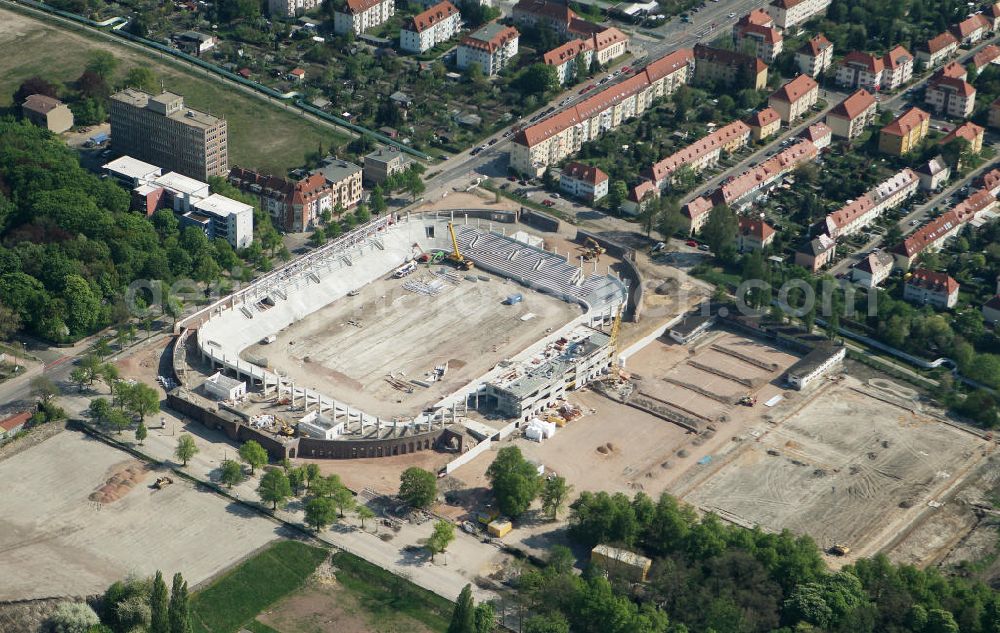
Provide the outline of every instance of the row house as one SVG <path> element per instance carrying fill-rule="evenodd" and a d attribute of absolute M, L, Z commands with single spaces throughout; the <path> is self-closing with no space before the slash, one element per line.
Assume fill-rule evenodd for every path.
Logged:
<path fill-rule="evenodd" d="M 809 110 L 818 101 L 819 89 L 817 82 L 811 77 L 807 75 L 798 75 L 769 96 L 768 105 L 776 110 L 781 117 L 782 122 L 789 123 L 806 114 Z"/>
<path fill-rule="evenodd" d="M 870 253 L 851 268 L 851 281 L 856 284 L 869 289 L 879 286 L 892 272 L 894 265 L 894 259 L 892 255 L 882 250 Z"/>
<path fill-rule="evenodd" d="M 756 57 L 732 51 L 696 44 L 694 48 L 695 66 L 695 79 L 696 83 L 717 82 L 730 86 L 762 90 L 767 86 L 768 68 L 766 64 Z"/>
<path fill-rule="evenodd" d="M 836 81 L 839 85 L 850 88 L 864 88 L 870 91 L 890 91 L 899 88 L 913 77 L 914 57 L 903 46 L 897 46 L 881 57 L 858 51 L 853 51 L 846 56 L 837 70 Z"/>
<path fill-rule="evenodd" d="M 717 204 L 725 204 L 735 209 L 743 208 L 750 205 L 755 198 L 768 189 L 779 184 L 784 177 L 799 166 L 816 159 L 819 152 L 815 145 L 807 139 L 801 140 L 760 164 L 722 184 L 712 195 L 712 203 Z"/>
<path fill-rule="evenodd" d="M 562 86 L 574 83 L 580 68 L 587 72 L 591 64 L 593 57 L 593 41 L 584 39 L 573 39 L 544 54 L 543 63 L 555 67 L 558 80 Z"/>
<path fill-rule="evenodd" d="M 510 158 L 512 168 L 521 173 L 540 176 L 547 166 L 558 163 L 579 150 L 583 143 L 597 138 L 606 131 L 618 127 L 621 123 L 646 111 L 656 99 L 669 95 L 688 82 L 693 74 L 694 58 L 692 49 L 680 49 L 650 63 L 639 73 L 620 82 L 602 89 L 586 99 L 518 132 L 512 144 Z"/>
<path fill-rule="evenodd" d="M 982 14 L 974 14 L 958 24 L 951 27 L 951 31 L 960 44 L 971 45 L 983 39 L 992 28 L 992 21 Z"/>
<path fill-rule="evenodd" d="M 456 62 L 459 69 L 465 69 L 474 64 L 478 65 L 485 76 L 493 76 L 499 73 L 518 52 L 519 33 L 515 28 L 494 22 L 486 25 L 463 39 L 458 47 Z"/>
<path fill-rule="evenodd" d="M 736 241 L 736 249 L 741 253 L 763 250 L 767 248 L 773 243 L 776 233 L 775 229 L 766 222 L 763 217 L 756 218 L 745 216 L 739 216 Z"/>
<path fill-rule="evenodd" d="M 959 45 L 959 40 L 951 33 L 946 31 L 917 46 L 916 54 L 916 58 L 922 65 L 924 69 L 932 68 L 942 63 L 957 53 Z"/>
<path fill-rule="evenodd" d="M 687 235 L 693 235 L 699 232 L 707 221 L 710 212 L 713 206 L 712 202 L 705 197 L 699 196 L 682 206 L 681 211 L 681 216 L 685 223 L 685 231 Z"/>
<path fill-rule="evenodd" d="M 395 0 L 346 0 L 345 5 L 334 13 L 334 29 L 337 34 L 353 33 L 355 35 L 359 35 L 388 21 L 395 13 Z"/>
<path fill-rule="evenodd" d="M 772 107 L 767 107 L 750 116 L 747 122 L 751 129 L 752 137 L 754 141 L 761 141 L 779 132 L 781 123 L 781 118 L 779 113 Z"/>
<path fill-rule="evenodd" d="M 855 200 L 850 202 L 840 209 L 828 215 L 825 220 L 825 231 L 831 237 L 836 239 L 857 233 L 872 223 L 886 211 L 901 205 L 919 189 L 919 178 L 913 170 L 906 168 L 884 181 Z"/>
<path fill-rule="evenodd" d="M 968 151 L 974 154 L 979 154 L 982 150 L 984 138 L 984 128 L 974 123 L 967 121 L 958 126 L 939 141 L 939 145 L 945 145 L 959 138 L 964 139 L 968 142 Z"/>
<path fill-rule="evenodd" d="M 896 156 L 901 156 L 916 148 L 926 136 L 929 130 L 930 114 L 916 107 L 912 107 L 901 114 L 889 124 L 881 129 L 879 139 L 879 150 L 884 153 Z"/>
<path fill-rule="evenodd" d="M 415 53 L 422 53 L 441 43 L 448 41 L 461 31 L 461 16 L 459 11 L 449 0 L 445 0 L 416 15 L 405 23 L 400 32 L 400 49 Z"/>
<path fill-rule="evenodd" d="M 832 65 L 834 48 L 833 44 L 821 33 L 808 40 L 795 54 L 795 60 L 800 73 L 815 78 L 824 72 Z"/>
<path fill-rule="evenodd" d="M 932 78 L 928 84 L 924 95 L 925 103 L 936 113 L 942 113 L 955 118 L 967 118 L 972 114 L 975 105 L 976 89 L 969 83 L 963 79 L 948 76 L 944 76 L 939 73 Z"/>
<path fill-rule="evenodd" d="M 940 250 L 946 241 L 958 234 L 963 227 L 980 215 L 993 211 L 997 205 L 997 198 L 987 190 L 978 190 L 954 207 L 908 236 L 891 250 L 896 260 L 896 266 L 904 271 L 908 270 L 915 261 L 922 253 Z"/>
<path fill-rule="evenodd" d="M 972 66 L 977 72 L 981 72 L 985 67 L 991 64 L 1000 64 L 1000 47 L 990 43 L 972 57 Z"/>
<path fill-rule="evenodd" d="M 782 52 L 783 40 L 781 33 L 773 27 L 773 19 L 762 9 L 758 8 L 741 18 L 733 28 L 733 37 L 736 50 L 761 59 L 767 63 L 772 63 L 777 55 Z"/>
<path fill-rule="evenodd" d="M 723 151 L 731 153 L 744 147 L 750 142 L 751 130 L 747 124 L 741 121 L 734 121 L 654 164 L 647 170 L 643 172 L 643 176 L 652 181 L 661 192 L 671 183 L 674 173 L 683 166 L 689 166 L 695 173 L 718 164 Z"/>
<path fill-rule="evenodd" d="M 946 273 L 933 271 L 926 269 L 915 269 L 912 274 L 905 282 L 903 296 L 904 300 L 922 305 L 931 305 L 941 309 L 948 309 L 954 307 L 957 303 L 960 284 L 953 278 Z"/>
<path fill-rule="evenodd" d="M 622 209 L 626 214 L 637 215 L 642 212 L 659 197 L 659 193 L 655 186 L 649 180 L 643 180 L 629 190 L 626 200 L 623 202 Z"/>
<path fill-rule="evenodd" d="M 772 0 L 766 8 L 767 13 L 774 19 L 776 27 L 783 31 L 793 29 L 815 17 L 825 13 L 832 0 Z"/>
<path fill-rule="evenodd" d="M 826 117 L 826 123 L 831 129 L 834 135 L 848 139 L 852 139 L 860 135 L 868 125 L 874 122 L 877 111 L 877 101 L 871 93 L 862 88 L 849 96 L 831 110 Z"/>
<path fill-rule="evenodd" d="M 578 162 L 570 162 L 565 165 L 560 173 L 560 190 L 566 194 L 593 203 L 608 195 L 609 185 L 609 176 L 598 167 L 586 165 Z"/>

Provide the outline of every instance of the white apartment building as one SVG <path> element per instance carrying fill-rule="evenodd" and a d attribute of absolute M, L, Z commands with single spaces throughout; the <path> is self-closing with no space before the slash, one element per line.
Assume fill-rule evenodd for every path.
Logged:
<path fill-rule="evenodd" d="M 558 79 L 561 85 L 574 82 L 579 68 L 582 64 L 584 71 L 589 69 L 593 56 L 593 44 L 591 39 L 574 39 L 546 53 L 543 57 L 543 63 L 555 67 Z"/>
<path fill-rule="evenodd" d="M 410 52 L 422 53 L 439 44 L 447 41 L 459 33 L 461 26 L 461 16 L 459 11 L 449 0 L 444 0 L 415 16 L 402 27 L 400 33 L 400 49 Z"/>
<path fill-rule="evenodd" d="M 459 69 L 465 69 L 474 64 L 478 64 L 484 75 L 491 76 L 497 75 L 517 53 L 518 49 L 519 32 L 515 28 L 494 22 L 486 25 L 463 39 L 458 48 L 457 55 L 457 65 Z"/>
<path fill-rule="evenodd" d="M 298 17 L 322 4 L 319 0 L 268 0 L 268 10 L 271 17 L 285 18 Z"/>
<path fill-rule="evenodd" d="M 900 87 L 913 77 L 914 58 L 903 46 L 897 46 L 882 57 L 878 57 L 854 50 L 846 56 L 837 70 L 836 80 L 839 85 L 850 88 L 863 88 L 873 92 L 881 90 L 890 91 Z"/>
<path fill-rule="evenodd" d="M 628 50 L 630 40 L 628 36 L 617 28 L 611 27 L 593 35 L 593 50 L 598 62 L 601 66 L 605 66 L 618 57 L 625 54 Z"/>
<path fill-rule="evenodd" d="M 646 111 L 657 99 L 671 94 L 682 85 L 686 84 L 693 74 L 694 58 L 692 49 L 680 49 L 648 64 L 641 72 L 612 86 L 602 89 L 588 98 L 520 131 L 514 138 L 510 155 L 510 164 L 518 172 L 540 176 L 548 165 L 557 163 L 579 150 L 583 143 L 598 137 L 607 130 L 613 129 L 625 121 Z"/>
<path fill-rule="evenodd" d="M 917 46 L 916 58 L 923 66 L 925 69 L 934 67 L 942 63 L 957 52 L 959 44 L 958 39 L 951 33 L 946 31 Z"/>
<path fill-rule="evenodd" d="M 205 198 L 197 201 L 192 205 L 193 211 L 181 216 L 181 225 L 196 219 L 200 216 L 209 218 L 209 223 L 206 227 L 206 235 L 211 239 L 218 237 L 224 238 L 236 249 L 244 248 L 250 245 L 253 239 L 253 207 L 249 205 L 218 194 L 213 194 Z"/>
<path fill-rule="evenodd" d="M 937 113 L 945 113 L 949 116 L 963 119 L 971 116 L 975 106 L 976 88 L 964 80 L 952 77 L 943 76 L 933 78 L 929 83 L 925 91 L 925 103 Z"/>
<path fill-rule="evenodd" d="M 347 0 L 343 11 L 337 10 L 334 15 L 334 29 L 337 34 L 352 32 L 357 35 L 382 24 L 389 20 L 395 13 L 395 0 Z"/>
<path fill-rule="evenodd" d="M 826 11 L 832 0 L 773 0 L 765 9 L 774 20 L 777 28 L 784 31 L 796 28 L 797 26 Z"/>
<path fill-rule="evenodd" d="M 806 42 L 795 54 L 796 62 L 800 73 L 815 78 L 821 74 L 832 65 L 834 46 L 823 34 L 818 34 Z"/>

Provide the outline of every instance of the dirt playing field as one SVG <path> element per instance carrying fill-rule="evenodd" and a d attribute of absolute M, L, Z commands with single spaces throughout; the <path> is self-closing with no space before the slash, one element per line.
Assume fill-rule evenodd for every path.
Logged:
<path fill-rule="evenodd" d="M 788 529 L 813 536 L 823 549 L 841 543 L 853 548 L 852 556 L 874 554 L 927 507 L 960 482 L 983 456 L 986 443 L 968 433 L 953 428 L 915 410 L 920 404 L 907 402 L 847 376 L 841 382 L 824 384 L 790 415 L 717 466 L 714 472 L 686 495 L 684 500 L 738 522 L 757 525 L 770 530 Z"/>
<path fill-rule="evenodd" d="M 128 455 L 75 431 L 64 431 L 40 444 L 0 462 L 0 478 L 6 483 L 0 506 L 0 601 L 98 593 L 130 572 L 150 576 L 159 568 L 168 577 L 179 570 L 192 587 L 279 535 L 278 526 L 237 505 L 221 502 L 216 496 L 179 481 L 158 491 L 149 487 L 158 472 L 145 473 L 143 467 Z M 91 496 L 106 499 L 107 503 L 92 501 Z"/>
<path fill-rule="evenodd" d="M 430 271 L 440 269 L 436 266 L 429 270 L 425 267 L 403 280 L 387 278 L 369 284 L 360 296 L 342 298 L 280 332 L 272 344 L 250 346 L 244 357 L 266 357 L 270 366 L 303 385 L 309 386 L 370 413 L 387 418 L 403 415 L 413 415 L 487 371 L 499 361 L 518 353 L 553 329 L 557 329 L 582 313 L 581 308 L 477 270 L 490 281 L 469 281 L 460 277 L 458 284 L 442 283 L 442 291 L 435 296 L 409 292 L 402 287 L 405 281 L 434 279 Z M 430 389 L 414 385 L 412 394 L 401 391 L 385 380 L 389 373 L 403 381 L 426 380 L 426 374 L 447 363 L 445 379 L 431 383 Z M 501 305 L 505 296 L 520 293 L 524 301 L 514 306 Z"/>

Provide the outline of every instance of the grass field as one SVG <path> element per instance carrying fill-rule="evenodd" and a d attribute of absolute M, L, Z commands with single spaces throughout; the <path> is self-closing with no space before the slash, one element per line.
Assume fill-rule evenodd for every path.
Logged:
<path fill-rule="evenodd" d="M 231 633 L 251 622 L 258 613 L 301 586 L 328 554 L 326 549 L 311 546 L 295 541 L 280 541 L 248 559 L 194 595 L 191 601 L 192 624 L 195 633 Z"/>
<path fill-rule="evenodd" d="M 314 151 L 321 143 L 324 149 L 346 143 L 348 136 L 304 120 L 296 113 L 273 106 L 234 87 L 187 68 L 93 34 L 41 20 L 0 7 L 0 107 L 11 106 L 12 94 L 24 79 L 37 75 L 54 82 L 65 83 L 74 81 L 85 68 L 89 52 L 97 49 L 110 51 L 119 59 L 118 78 L 124 77 L 130 67 L 148 65 L 163 82 L 165 89 L 183 95 L 190 106 L 227 118 L 229 126 L 230 164 L 256 168 L 282 175 L 290 168 L 302 164 L 305 153 Z"/>

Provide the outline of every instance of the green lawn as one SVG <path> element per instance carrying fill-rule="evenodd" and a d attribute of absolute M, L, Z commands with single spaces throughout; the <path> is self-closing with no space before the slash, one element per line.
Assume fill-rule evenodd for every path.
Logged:
<path fill-rule="evenodd" d="M 326 151 L 333 145 L 344 145 L 348 140 L 346 134 L 308 122 L 294 111 L 287 111 L 243 92 L 230 84 L 224 84 L 174 63 L 77 28 L 66 27 L 4 8 L 0 12 L 0 105 L 9 107 L 14 92 L 23 80 L 36 75 L 57 83 L 69 84 L 81 74 L 91 51 L 101 49 L 113 52 L 120 61 L 116 77 L 121 80 L 132 66 L 148 65 L 163 82 L 165 88 L 182 95 L 191 106 L 228 119 L 230 164 L 256 168 L 282 175 L 290 168 L 300 166 L 306 153 L 314 151 L 321 144 Z"/>
<path fill-rule="evenodd" d="M 231 633 L 251 622 L 258 613 L 301 586 L 328 554 L 326 549 L 312 546 L 296 541 L 279 541 L 239 565 L 193 596 L 191 603 L 192 622 L 195 633 Z M 265 627 L 257 630 L 264 633 L 269 630 Z"/>

